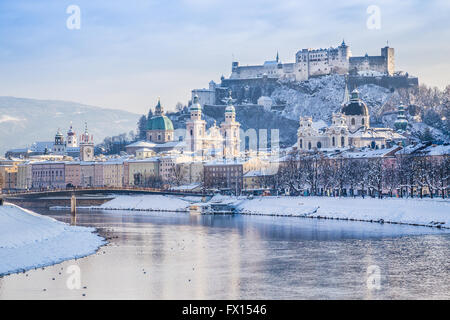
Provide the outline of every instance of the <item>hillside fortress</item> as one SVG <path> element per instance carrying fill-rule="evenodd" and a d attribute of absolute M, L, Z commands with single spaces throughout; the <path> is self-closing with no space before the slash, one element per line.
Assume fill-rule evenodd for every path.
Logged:
<path fill-rule="evenodd" d="M 231 73 L 229 77 L 222 76 L 220 84 L 210 80 L 208 88 L 193 89 L 191 102 L 196 95 L 202 107 L 206 105 L 223 105 L 229 89 L 233 92 L 233 97 L 236 101 L 236 105 L 259 104 L 259 99 L 271 96 L 272 92 L 284 82 L 298 82 L 307 81 L 312 78 L 333 75 L 345 77 L 347 83 L 350 88 L 373 84 L 393 91 L 402 88 L 418 87 L 418 78 L 410 76 L 407 72 L 395 70 L 395 49 L 388 46 L 381 48 L 379 56 L 370 56 L 366 54 L 362 56 L 352 56 L 350 47 L 343 41 L 337 48 L 332 47 L 324 49 L 300 49 L 295 55 L 295 62 L 282 63 L 277 52 L 275 60 L 267 61 L 261 65 L 241 66 L 238 61 L 232 61 Z M 284 106 L 271 106 L 273 110 L 278 110 Z"/>
<path fill-rule="evenodd" d="M 295 62 L 291 63 L 282 63 L 279 58 L 278 53 L 275 60 L 267 61 L 262 65 L 246 66 L 239 66 L 239 62 L 235 61 L 232 62 L 232 71 L 230 79 L 251 79 L 264 77 L 300 81 L 308 80 L 311 77 L 332 74 L 345 74 L 371 76 L 393 76 L 395 71 L 394 49 L 387 46 L 381 49 L 381 56 L 370 56 L 367 54 L 361 57 L 353 57 L 349 46 L 343 40 L 341 45 L 336 48 L 331 47 L 326 49 L 302 49 L 295 54 Z"/>

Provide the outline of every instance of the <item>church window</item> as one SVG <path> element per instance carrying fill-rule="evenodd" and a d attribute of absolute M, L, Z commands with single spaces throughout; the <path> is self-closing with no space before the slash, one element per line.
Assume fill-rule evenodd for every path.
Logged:
<path fill-rule="evenodd" d="M 332 137 L 332 146 L 335 146 L 335 137 Z"/>
<path fill-rule="evenodd" d="M 317 148 L 320 149 L 321 147 L 321 142 L 317 142 Z"/>
<path fill-rule="evenodd" d="M 304 148 L 303 147 L 303 142 L 301 138 L 300 140 L 300 149 Z"/>
<path fill-rule="evenodd" d="M 353 117 L 351 120 L 351 124 L 354 125 L 355 125 L 355 120 Z"/>
<path fill-rule="evenodd" d="M 365 122 L 364 118 L 362 118 L 361 123 L 363 126 L 365 123 Z"/>
<path fill-rule="evenodd" d="M 190 133 L 191 137 L 193 134 L 193 130 L 191 128 Z"/>
<path fill-rule="evenodd" d="M 344 137 L 341 137 L 341 146 L 343 147 L 345 145 L 345 141 Z"/>
<path fill-rule="evenodd" d="M 311 147 L 311 142 L 308 142 L 308 148 L 310 151 Z"/>

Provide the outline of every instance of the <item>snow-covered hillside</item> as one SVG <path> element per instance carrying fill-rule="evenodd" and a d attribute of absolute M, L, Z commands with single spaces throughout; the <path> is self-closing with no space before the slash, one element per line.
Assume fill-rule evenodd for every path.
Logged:
<path fill-rule="evenodd" d="M 51 265 L 75 258 L 86 256 L 95 252 L 104 242 L 103 238 L 94 233 L 95 229 L 91 228 L 71 226 L 48 217 L 42 216 L 32 212 L 13 205 L 0 206 L 0 275 L 23 271 L 29 269 Z"/>
<path fill-rule="evenodd" d="M 344 97 L 345 83 L 345 77 L 340 75 L 330 75 L 311 79 L 307 81 L 299 82 L 285 82 L 271 94 L 271 98 L 277 101 L 286 102 L 286 108 L 283 113 L 284 116 L 290 119 L 298 120 L 298 116 L 312 116 L 314 121 L 322 120 L 330 122 L 332 113 L 339 111 Z M 384 104 L 388 100 L 392 93 L 386 88 L 371 84 L 358 87 L 360 92 L 360 96 L 366 103 L 372 116 L 377 115 Z"/>
<path fill-rule="evenodd" d="M 41 100 L 7 97 L 0 97 L 0 154 L 4 154 L 9 149 L 26 147 L 30 145 L 35 141 L 52 141 L 59 127 L 65 135 L 72 121 L 77 134 L 81 134 L 84 129 L 84 121 L 88 122 L 89 129 L 97 143 L 101 142 L 106 136 L 111 136 L 135 130 L 139 115 L 120 110 L 105 109 L 72 102 L 48 100 Z"/>

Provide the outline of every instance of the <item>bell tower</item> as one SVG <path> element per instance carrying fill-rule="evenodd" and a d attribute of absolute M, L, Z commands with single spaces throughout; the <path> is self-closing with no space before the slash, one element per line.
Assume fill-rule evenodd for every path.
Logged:
<path fill-rule="evenodd" d="M 94 159 L 94 147 L 93 136 L 89 134 L 88 130 L 87 123 L 85 123 L 85 132 L 81 135 L 80 140 L 80 160 L 83 161 L 93 161 Z"/>
<path fill-rule="evenodd" d="M 223 156 L 226 158 L 230 158 L 239 156 L 240 148 L 240 133 L 239 131 L 240 127 L 240 123 L 235 121 L 236 115 L 235 108 L 233 105 L 233 101 L 230 89 L 229 96 L 227 102 L 227 106 L 225 109 L 225 121 L 221 123 L 221 133 L 224 140 L 223 147 Z"/>
<path fill-rule="evenodd" d="M 56 134 L 53 148 L 53 153 L 57 155 L 65 155 L 66 151 L 66 144 L 64 140 L 64 137 L 60 130 L 59 128 Z"/>
<path fill-rule="evenodd" d="M 192 104 L 190 108 L 190 119 L 186 123 L 186 145 L 188 148 L 188 150 L 194 153 L 198 153 L 199 151 L 203 150 L 204 146 L 204 142 L 206 134 L 206 121 L 202 119 L 202 109 L 197 95 L 195 95 Z"/>

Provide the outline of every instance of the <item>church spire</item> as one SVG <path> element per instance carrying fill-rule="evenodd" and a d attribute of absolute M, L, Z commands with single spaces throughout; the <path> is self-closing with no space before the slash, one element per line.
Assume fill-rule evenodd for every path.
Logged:
<path fill-rule="evenodd" d="M 160 97 L 158 97 L 158 102 L 155 108 L 155 114 L 156 116 L 160 116 L 164 114 L 164 111 L 162 106 L 161 105 L 160 101 Z"/>
<path fill-rule="evenodd" d="M 344 106 L 348 104 L 350 100 L 349 96 L 348 85 L 348 79 L 346 75 L 345 80 L 345 86 L 344 95 L 343 99 L 342 106 Z"/>

